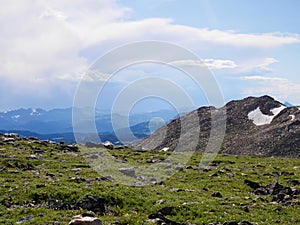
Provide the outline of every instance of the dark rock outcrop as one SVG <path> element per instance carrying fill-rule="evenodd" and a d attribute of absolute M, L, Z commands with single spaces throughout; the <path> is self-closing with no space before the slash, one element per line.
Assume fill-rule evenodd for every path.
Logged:
<path fill-rule="evenodd" d="M 245 180 L 244 183 L 253 189 L 253 193 L 257 195 L 272 195 L 272 201 L 275 202 L 285 205 L 291 205 L 295 203 L 292 200 L 297 198 L 300 192 L 298 189 L 294 189 L 290 187 L 282 186 L 284 185 L 279 184 L 277 180 L 274 180 L 271 184 L 264 186 L 256 182 L 251 181 L 249 180 Z"/>
<path fill-rule="evenodd" d="M 74 206 L 75 209 L 83 209 L 91 211 L 97 213 L 103 214 L 107 214 L 111 212 L 108 201 L 104 198 L 99 196 L 87 195 L 83 198 L 83 199 L 76 203 Z"/>

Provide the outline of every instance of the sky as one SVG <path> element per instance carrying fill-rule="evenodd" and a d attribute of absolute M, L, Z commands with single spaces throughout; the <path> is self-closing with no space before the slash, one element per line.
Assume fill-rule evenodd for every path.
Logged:
<path fill-rule="evenodd" d="M 216 0 L 117 0 L 54 0 L 50 1 L 40 0 L 2 1 L 0 12 L 0 81 L 0 110 L 35 107 L 44 109 L 72 107 L 79 85 L 87 72 L 103 56 L 115 49 L 130 43 L 145 41 L 160 41 L 177 45 L 192 52 L 209 68 L 217 83 L 225 102 L 250 96 L 270 95 L 280 101 L 300 105 L 300 25 L 300 1 L 296 0 L 228 0 L 224 1 Z M 120 91 L 140 79 L 148 76 L 163 77 L 170 80 L 175 79 L 175 83 L 186 91 L 196 106 L 207 104 L 204 91 L 196 91 L 188 79 L 179 78 L 181 73 L 174 68 L 166 67 L 159 64 L 151 65 L 146 63 L 135 66 L 129 66 L 117 73 L 98 99 L 98 104 L 108 107 Z M 156 104 L 147 102 L 147 110 L 155 109 L 163 106 L 161 102 Z M 134 88 L 135 95 L 145 89 L 144 84 Z M 171 105 L 166 98 L 165 105 Z M 132 52 L 128 51 L 129 58 Z"/>

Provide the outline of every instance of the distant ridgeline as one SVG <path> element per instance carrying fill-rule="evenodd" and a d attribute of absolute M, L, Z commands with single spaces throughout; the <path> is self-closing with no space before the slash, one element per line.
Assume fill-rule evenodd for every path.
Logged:
<path fill-rule="evenodd" d="M 35 137 L 33 138 L 38 138 L 42 140 L 47 140 L 52 141 L 57 143 L 62 142 L 64 142 L 70 144 L 78 142 L 78 143 L 83 144 L 87 142 L 100 143 L 105 142 L 107 141 L 117 145 L 122 144 L 123 144 L 115 134 L 114 132 L 97 133 L 99 134 L 95 138 L 95 134 L 84 133 L 78 134 L 77 135 L 78 140 L 75 139 L 75 137 L 74 133 L 70 132 L 71 133 L 61 133 L 45 134 L 41 134 L 28 131 L 16 130 L 0 130 L 1 135 L 2 134 L 10 134 L 14 133 L 19 135 L 21 137 L 28 138 Z M 142 127 L 141 130 L 138 130 L 134 131 L 134 135 L 137 139 L 141 139 L 146 137 L 150 135 L 150 131 L 142 132 Z M 129 143 L 131 140 L 129 137 L 127 140 Z M 146 126 L 145 129 L 149 129 Z"/>
<path fill-rule="evenodd" d="M 300 158 L 300 107 L 286 105 L 279 102 L 268 96 L 250 97 L 240 100 L 231 101 L 222 108 L 226 110 L 226 131 L 222 146 L 219 152 L 226 154 L 239 155 L 253 155 L 266 156 L 289 157 Z M 122 143 L 115 134 L 111 124 L 110 116 L 104 115 L 98 117 L 98 126 L 102 120 L 103 127 L 97 135 L 85 132 L 75 135 L 80 143 L 97 143 L 100 139 L 101 144 L 105 143 L 110 143 L 114 146 L 122 147 L 129 143 L 132 149 L 145 151 L 154 149 L 171 151 L 175 149 L 177 145 L 179 137 L 183 137 L 183 145 L 190 146 L 192 140 L 188 137 L 198 136 L 198 142 L 194 143 L 196 147 L 196 151 L 205 151 L 210 136 L 211 126 L 211 113 L 219 110 L 213 107 L 202 107 L 180 117 L 169 112 L 160 113 L 152 113 L 145 115 L 134 115 L 135 124 L 130 127 L 131 131 L 139 141 L 132 142 L 131 136 L 126 140 L 126 133 L 127 129 L 117 131 L 125 138 L 126 142 Z M 63 112 L 72 112 L 69 110 L 63 111 L 59 111 L 60 117 L 56 114 L 50 111 L 52 115 L 56 115 L 56 121 L 50 120 L 49 115 L 45 116 L 42 111 L 30 109 L 23 111 L 24 115 L 16 115 L 17 111 L 4 112 L 0 113 L 1 133 L 17 133 L 22 137 L 36 137 L 42 140 L 48 140 L 57 142 L 74 143 L 76 142 L 72 129 L 71 121 Z M 58 126 L 50 133 L 49 128 L 39 128 L 40 131 L 48 129 L 48 133 L 38 132 L 34 132 L 38 126 L 47 126 L 64 120 L 64 129 L 60 130 Z M 163 123 L 159 124 L 153 129 L 150 128 L 150 123 L 152 116 L 159 116 L 170 122 L 165 125 Z M 181 120 L 186 120 L 188 125 L 182 132 L 180 123 Z M 13 126 L 16 125 L 14 129 L 5 129 Z M 62 131 L 67 131 L 71 127 L 69 132 L 59 132 Z M 24 117 L 28 119 L 20 119 Z M 10 123 L 13 119 L 14 123 Z M 34 129 L 30 129 L 31 125 Z"/>
<path fill-rule="evenodd" d="M 64 141 L 68 143 L 72 143 L 76 142 L 73 132 L 72 117 L 72 108 L 60 109 L 55 109 L 48 111 L 41 109 L 30 109 L 22 109 L 0 112 L 0 132 L 5 133 L 17 133 L 24 137 L 37 137 L 44 140 L 45 139 L 57 142 Z M 130 115 L 129 120 L 130 128 L 135 137 L 134 140 L 143 138 L 150 135 L 155 130 L 171 120 L 178 117 L 177 112 L 170 110 L 162 110 L 155 112 L 151 112 L 140 114 L 134 114 Z M 133 141 L 132 136 L 126 136 L 127 129 L 124 127 L 118 127 L 114 129 L 111 119 L 112 115 L 105 111 L 96 110 L 95 121 L 98 134 L 95 134 L 88 130 L 83 130 L 75 136 L 83 143 L 89 141 L 99 141 L 99 137 L 102 142 L 109 141 L 115 143 L 120 141 L 118 137 L 115 134 L 115 129 L 118 129 L 117 133 L 121 135 L 125 141 Z M 84 124 L 90 124 L 89 117 L 86 116 L 84 109 L 82 109 L 82 121 L 78 121 L 82 127 L 88 127 Z M 125 121 L 129 118 L 123 115 L 116 115 L 114 123 L 118 125 L 118 121 Z M 161 118 L 161 120 L 153 121 L 153 118 Z"/>
<path fill-rule="evenodd" d="M 50 140 L 42 140 L 36 137 L 29 137 L 27 138 L 23 137 L 16 133 L 5 133 L 1 134 L 0 132 L 0 146 L 6 145 L 10 145 L 14 146 L 16 142 L 23 140 L 33 144 L 40 144 L 46 146 L 52 146 L 59 147 L 60 150 L 64 150 L 74 152 L 79 152 L 79 148 L 78 145 L 74 144 L 69 144 L 62 141 L 58 143 Z M 99 147 L 103 148 L 112 149 L 122 149 L 127 148 L 127 146 L 119 144 L 120 145 L 115 145 L 108 141 L 104 141 L 106 142 L 96 144 L 96 143 L 91 142 L 87 142 L 86 141 L 85 146 L 89 148 L 95 148 L 93 147 L 99 148 Z"/>

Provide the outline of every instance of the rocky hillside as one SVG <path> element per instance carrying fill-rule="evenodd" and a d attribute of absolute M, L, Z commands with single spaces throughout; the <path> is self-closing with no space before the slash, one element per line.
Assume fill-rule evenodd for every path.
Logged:
<path fill-rule="evenodd" d="M 204 151 L 207 145 L 211 129 L 211 115 L 221 110 L 226 110 L 226 134 L 220 151 L 226 154 L 249 155 L 274 156 L 283 157 L 300 157 L 300 107 L 288 107 L 268 96 L 260 97 L 249 97 L 242 100 L 232 101 L 228 103 L 222 108 L 218 110 L 213 107 L 202 107 L 180 118 L 173 120 L 167 125 L 159 129 L 150 136 L 135 144 L 133 148 L 146 150 L 153 149 L 174 149 L 178 142 L 179 137 L 183 138 L 186 146 L 191 145 L 192 137 L 199 136 L 196 151 Z M 181 129 L 181 123 L 185 122 L 185 129 Z"/>

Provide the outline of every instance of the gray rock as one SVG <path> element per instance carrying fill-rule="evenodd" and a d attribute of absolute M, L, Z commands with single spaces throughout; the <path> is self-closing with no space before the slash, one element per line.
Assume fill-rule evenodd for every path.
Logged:
<path fill-rule="evenodd" d="M 172 188 L 171 187 L 170 192 L 183 192 L 184 190 L 180 188 Z"/>
<path fill-rule="evenodd" d="M 29 160 L 39 160 L 42 158 L 39 156 L 34 155 L 30 155 L 26 158 Z"/>
<path fill-rule="evenodd" d="M 161 200 L 157 200 L 155 204 L 155 205 L 159 205 L 165 203 L 167 201 L 163 199 L 159 199 Z"/>
<path fill-rule="evenodd" d="M 91 142 L 86 142 L 85 145 L 85 147 L 92 148 L 102 148 L 105 146 L 103 144 L 99 144 Z"/>
<path fill-rule="evenodd" d="M 125 176 L 135 177 L 135 169 L 133 168 L 120 168 L 119 171 L 125 175 L 127 175 Z"/>
<path fill-rule="evenodd" d="M 21 219 L 20 219 L 15 223 L 17 224 L 21 224 L 29 221 L 33 219 L 33 217 L 32 216 L 28 216 L 26 217 L 25 217 Z"/>
<path fill-rule="evenodd" d="M 3 166 L 1 167 L 0 168 L 0 172 L 1 172 L 7 169 L 5 168 L 7 167 Z"/>
<path fill-rule="evenodd" d="M 86 180 L 86 179 L 79 176 L 75 176 L 77 177 L 72 177 L 71 176 L 70 181 L 73 181 L 79 183 L 88 182 L 88 180 Z"/>

